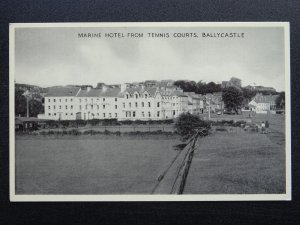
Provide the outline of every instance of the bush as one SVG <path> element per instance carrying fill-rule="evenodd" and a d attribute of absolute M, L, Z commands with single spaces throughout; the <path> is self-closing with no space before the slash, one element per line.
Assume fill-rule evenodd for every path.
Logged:
<path fill-rule="evenodd" d="M 175 123 L 175 131 L 181 136 L 183 140 L 188 140 L 191 136 L 195 134 L 196 130 L 200 128 L 204 128 L 208 131 L 210 129 L 210 124 L 205 121 L 201 120 L 198 116 L 190 114 L 191 113 L 184 113 L 180 115 Z M 208 132 L 204 132 L 206 133 L 203 135 L 208 135 Z"/>

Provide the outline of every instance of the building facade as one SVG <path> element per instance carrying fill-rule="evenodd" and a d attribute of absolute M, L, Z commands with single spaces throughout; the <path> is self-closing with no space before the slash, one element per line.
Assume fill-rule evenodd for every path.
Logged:
<path fill-rule="evenodd" d="M 97 88 L 88 87 L 77 87 L 71 86 L 50 88 L 49 92 L 45 96 L 44 104 L 45 110 L 45 114 L 37 116 L 42 119 L 59 120 L 80 120 L 103 119 L 132 120 L 158 120 L 171 119 L 179 116 L 181 113 L 188 112 L 188 96 L 180 88 L 173 86 L 168 83 L 166 85 L 161 83 L 157 85 L 152 81 L 145 84 L 136 84 L 106 85 L 104 84 L 98 85 Z"/>
<path fill-rule="evenodd" d="M 259 93 L 249 102 L 248 106 L 250 111 L 253 111 L 259 114 L 265 114 L 274 112 L 275 114 L 276 108 L 276 97 L 277 99 L 278 95 L 263 95 Z"/>

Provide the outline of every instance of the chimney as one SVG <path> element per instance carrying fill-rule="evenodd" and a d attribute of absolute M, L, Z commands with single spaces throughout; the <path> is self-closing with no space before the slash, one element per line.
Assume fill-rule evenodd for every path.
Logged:
<path fill-rule="evenodd" d="M 127 86 L 127 85 L 128 84 L 125 83 L 121 84 L 121 92 L 124 92 L 126 90 Z"/>
<path fill-rule="evenodd" d="M 106 92 L 108 88 L 106 85 L 103 85 L 102 88 L 102 92 Z"/>

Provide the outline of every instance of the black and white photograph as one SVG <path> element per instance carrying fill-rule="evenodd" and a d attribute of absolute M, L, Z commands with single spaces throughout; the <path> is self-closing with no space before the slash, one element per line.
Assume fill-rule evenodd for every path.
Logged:
<path fill-rule="evenodd" d="M 158 23 L 10 23 L 9 61 L 10 65 L 10 201 L 210 201 L 253 200 L 291 200 L 290 74 L 289 22 L 228 22 Z"/>

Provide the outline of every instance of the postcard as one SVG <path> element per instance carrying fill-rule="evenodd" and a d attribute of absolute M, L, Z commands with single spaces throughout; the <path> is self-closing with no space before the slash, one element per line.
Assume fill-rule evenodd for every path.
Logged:
<path fill-rule="evenodd" d="M 216 201 L 291 200 L 290 51 L 288 22 L 169 22 L 165 23 L 18 23 L 10 24 L 10 41 L 9 46 L 10 68 L 10 201 Z"/>

